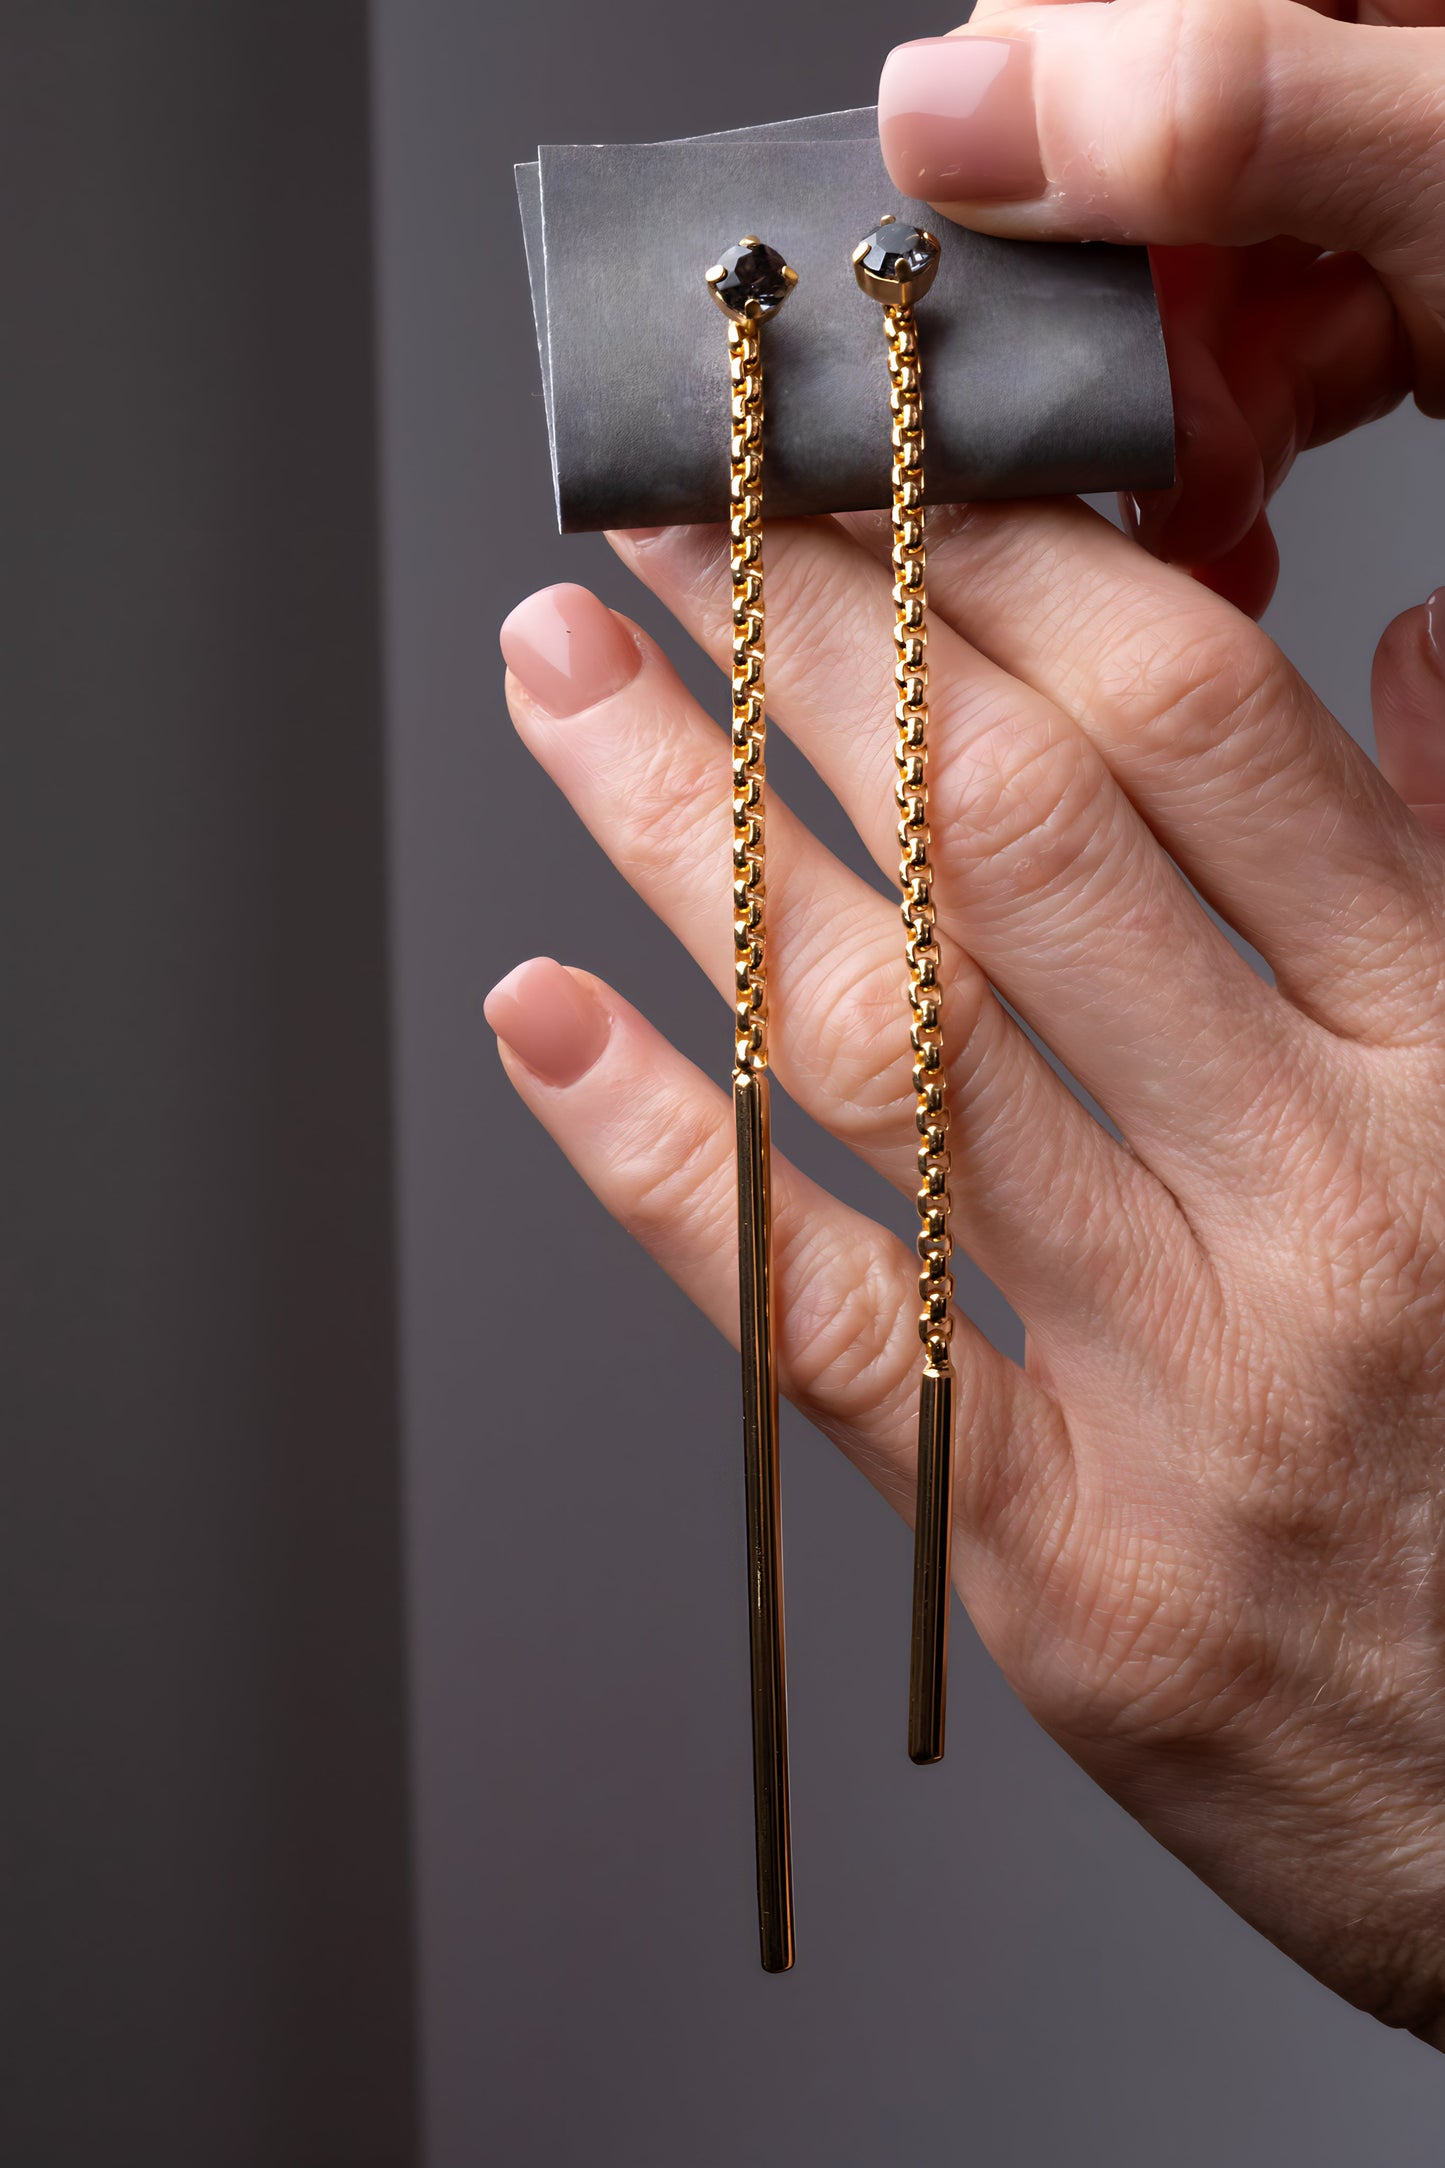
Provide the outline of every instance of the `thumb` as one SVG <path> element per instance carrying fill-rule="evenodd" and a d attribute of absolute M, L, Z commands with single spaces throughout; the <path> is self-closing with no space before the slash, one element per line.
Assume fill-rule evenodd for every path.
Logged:
<path fill-rule="evenodd" d="M 1404 612 L 1387 627 L 1376 651 L 1371 675 L 1378 763 L 1388 782 L 1432 829 L 1445 836 L 1445 590 L 1437 590 L 1426 603 Z"/>
<path fill-rule="evenodd" d="M 1383 276 L 1427 283 L 1432 303 L 1445 299 L 1445 30 L 1343 23 L 1290 0 L 1081 0 L 1081 4 L 1007 8 L 951 35 L 898 46 L 885 63 L 879 94 L 879 133 L 894 184 L 975 229 L 1023 237 L 1124 239 L 1149 243 L 1245 245 L 1284 234 L 1323 248 L 1364 252 Z"/>

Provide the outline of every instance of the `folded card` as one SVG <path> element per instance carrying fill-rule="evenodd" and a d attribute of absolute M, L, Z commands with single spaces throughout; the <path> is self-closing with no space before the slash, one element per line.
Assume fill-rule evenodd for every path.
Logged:
<path fill-rule="evenodd" d="M 1112 245 L 1020 243 L 972 233 L 896 192 L 882 164 L 871 107 L 684 141 L 641 145 L 542 146 L 536 163 L 517 167 L 559 522 L 564 531 L 721 520 L 728 510 L 728 389 L 725 324 L 703 280 L 723 248 L 752 232 L 781 252 L 799 275 L 797 290 L 764 332 L 766 507 L 772 517 L 880 507 L 890 503 L 887 379 L 881 310 L 857 289 L 851 249 L 886 211 L 937 233 L 943 251 L 934 287 L 917 305 L 926 415 L 925 492 L 931 502 L 1167 487 L 1174 473 L 1173 415 L 1167 366 L 1146 252 Z"/>

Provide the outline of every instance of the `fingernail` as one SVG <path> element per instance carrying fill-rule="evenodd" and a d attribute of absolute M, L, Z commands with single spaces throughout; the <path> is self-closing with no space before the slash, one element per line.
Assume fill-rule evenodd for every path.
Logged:
<path fill-rule="evenodd" d="M 590 986 L 552 959 L 542 957 L 522 963 L 499 982 L 486 997 L 483 1010 L 491 1028 L 545 1084 L 561 1087 L 576 1083 L 598 1060 L 610 1036 L 611 1018 Z"/>
<path fill-rule="evenodd" d="M 1445 586 L 1432 592 L 1425 603 L 1425 645 L 1429 659 L 1438 673 L 1445 678 Z"/>
<path fill-rule="evenodd" d="M 655 540 L 667 530 L 660 526 L 646 526 L 619 530 L 615 530 L 621 538 L 635 545 L 642 545 Z"/>
<path fill-rule="evenodd" d="M 507 665 L 540 708 L 555 717 L 568 717 L 623 689 L 641 666 L 639 649 L 625 627 L 585 588 L 567 583 L 537 592 L 515 608 L 501 627 L 500 643 Z"/>
<path fill-rule="evenodd" d="M 1121 492 L 1118 496 L 1118 505 L 1125 533 L 1136 542 L 1140 538 L 1142 516 L 1139 498 L 1131 493 Z"/>
<path fill-rule="evenodd" d="M 1027 37 L 997 38 L 966 35 L 911 41 L 892 50 L 883 67 L 878 96 L 880 139 L 885 163 L 897 187 L 933 203 L 1027 200 L 1044 188 L 1032 89 L 1032 47 Z"/>

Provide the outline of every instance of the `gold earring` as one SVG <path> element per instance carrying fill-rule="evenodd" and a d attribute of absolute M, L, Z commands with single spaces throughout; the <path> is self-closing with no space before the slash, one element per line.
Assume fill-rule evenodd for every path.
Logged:
<path fill-rule="evenodd" d="M 733 619 L 732 716 L 733 910 L 735 977 L 734 1093 L 757 1881 L 762 1966 L 772 1973 L 790 1968 L 794 1954 L 778 1444 L 778 1410 L 773 1299 L 766 977 L 764 618 L 761 516 L 763 448 L 762 325 L 778 312 L 797 283 L 797 274 L 755 235 L 747 235 L 704 274 L 714 299 L 727 317 L 730 391 L 730 522 Z"/>
<path fill-rule="evenodd" d="M 859 287 L 883 306 L 890 388 L 893 596 L 895 608 L 898 833 L 919 1150 L 920 1335 L 924 1352 L 920 1389 L 909 1708 L 908 1754 L 917 1763 L 937 1762 L 944 1755 L 953 1492 L 952 1245 L 950 1222 L 948 1110 L 928 810 L 928 702 L 922 388 L 914 304 L 931 286 L 941 253 L 936 236 L 886 217 L 851 253 Z"/>

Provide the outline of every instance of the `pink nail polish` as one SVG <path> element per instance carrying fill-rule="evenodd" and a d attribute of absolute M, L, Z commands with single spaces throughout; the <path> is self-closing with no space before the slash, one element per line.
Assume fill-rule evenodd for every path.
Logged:
<path fill-rule="evenodd" d="M 889 173 L 899 189 L 933 203 L 1023 201 L 1042 192 L 1044 185 L 1032 91 L 1032 45 L 1027 37 L 993 38 L 966 34 L 914 41 L 895 48 L 884 63 L 878 97 L 880 141 Z"/>
<path fill-rule="evenodd" d="M 540 708 L 558 718 L 572 715 L 620 691 L 636 674 L 642 659 L 630 632 L 585 588 L 565 583 L 537 592 L 515 608 L 501 627 L 500 642 L 507 665 Z"/>
<path fill-rule="evenodd" d="M 612 1020 L 590 986 L 550 958 L 535 958 L 516 967 L 492 989 L 483 1006 L 489 1026 L 542 1081 L 557 1088 L 575 1084 L 595 1063 L 607 1045 Z"/>

